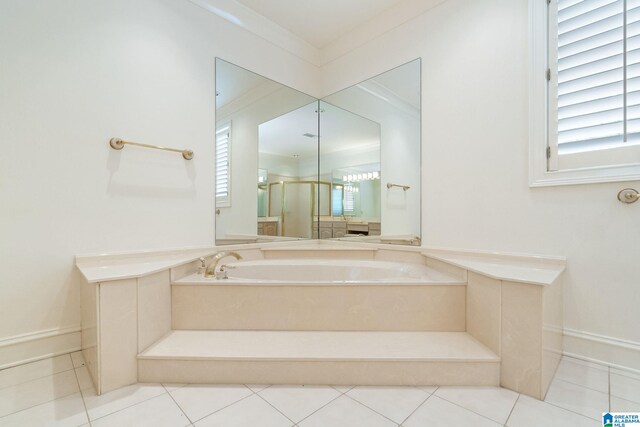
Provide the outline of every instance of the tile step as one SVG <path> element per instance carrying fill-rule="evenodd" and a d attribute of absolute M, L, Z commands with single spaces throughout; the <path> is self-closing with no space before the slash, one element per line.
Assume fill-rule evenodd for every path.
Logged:
<path fill-rule="evenodd" d="M 139 381 L 145 382 L 238 383 L 364 385 L 499 385 L 500 358 L 465 332 L 350 332 L 316 331 L 245 331 L 175 330 L 138 355 Z"/>

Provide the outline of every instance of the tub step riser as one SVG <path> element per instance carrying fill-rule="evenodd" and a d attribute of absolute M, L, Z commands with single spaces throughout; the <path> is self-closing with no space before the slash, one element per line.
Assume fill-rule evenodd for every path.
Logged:
<path fill-rule="evenodd" d="M 465 331 L 465 307 L 466 285 L 447 285 L 410 286 L 400 285 L 344 286 L 294 285 L 227 285 L 172 285 L 172 330 L 294 330 L 353 331 Z"/>
<path fill-rule="evenodd" d="M 498 386 L 500 382 L 500 362 L 458 362 L 426 361 L 422 362 L 408 361 L 379 362 L 363 361 L 237 361 L 146 359 L 138 359 L 138 373 L 140 382 L 166 383 L 189 383 L 240 384 L 336 385 L 425 386 L 431 385 L 468 386 Z"/>

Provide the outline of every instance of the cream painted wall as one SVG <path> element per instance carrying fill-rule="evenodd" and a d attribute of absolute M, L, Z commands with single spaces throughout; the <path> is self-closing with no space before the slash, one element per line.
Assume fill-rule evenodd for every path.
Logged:
<path fill-rule="evenodd" d="M 620 188 L 640 186 L 639 182 L 536 188 L 528 187 L 528 0 L 448 0 L 417 18 L 323 66 L 323 94 L 331 93 L 415 58 L 423 57 L 422 123 L 423 127 L 423 245 L 434 246 L 567 256 L 568 262 L 565 284 L 565 326 L 579 334 L 600 335 L 608 342 L 624 340 L 623 344 L 640 349 L 640 292 L 637 268 L 640 258 L 640 205 L 624 205 L 615 199 Z M 588 358 L 589 349 L 582 349 Z"/>
<path fill-rule="evenodd" d="M 79 325 L 79 279 L 73 268 L 74 254 L 209 245 L 214 239 L 213 208 L 214 62 L 215 55 L 314 96 L 329 94 L 420 56 L 423 60 L 423 236 L 425 245 L 563 255 L 569 259 L 566 283 L 566 326 L 577 331 L 640 343 L 637 267 L 640 256 L 640 206 L 619 204 L 614 196 L 621 187 L 640 186 L 640 182 L 529 189 L 528 185 L 527 11 L 527 0 L 450 0 L 319 69 L 187 1 L 177 0 L 73 0 L 46 1 L 2 0 L 0 18 L 0 193 L 3 206 L 0 224 L 0 262 L 4 275 L 0 287 L 0 345 L 19 335 Z M 119 153 L 108 148 L 107 142 L 112 136 L 193 149 L 197 156 L 187 163 L 177 155 L 128 147 Z M 322 74 L 322 88 L 316 86 Z"/>
<path fill-rule="evenodd" d="M 214 114 L 214 58 L 218 56 L 280 82 L 317 96 L 318 69 L 260 38 L 184 0 L 71 0 L 45 1 L 3 0 L 0 5 L 0 198 L 2 205 L 0 228 L 0 261 L 3 274 L 0 291 L 0 344 L 10 342 L 13 336 L 80 325 L 79 277 L 74 268 L 74 255 L 85 253 L 173 248 L 212 245 L 214 238 L 213 192 Z M 188 163 L 177 154 L 127 147 L 118 152 L 108 148 L 108 139 L 115 136 L 146 143 L 194 149 L 196 157 Z"/>

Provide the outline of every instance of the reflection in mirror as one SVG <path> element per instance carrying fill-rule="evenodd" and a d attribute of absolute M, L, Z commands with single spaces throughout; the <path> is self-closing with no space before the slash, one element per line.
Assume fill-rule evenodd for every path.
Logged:
<path fill-rule="evenodd" d="M 216 59 L 216 213 L 216 244 L 220 245 L 292 238 L 307 238 L 312 236 L 311 228 L 315 187 L 307 184 L 287 184 L 293 182 L 317 182 L 317 101 L 312 97 L 220 59 Z M 256 198 L 256 184 L 259 192 Z"/>
<path fill-rule="evenodd" d="M 421 173 L 421 63 L 418 59 L 324 98 L 321 103 L 320 137 L 320 179 L 330 179 L 332 184 L 330 214 L 319 218 L 319 237 L 349 239 L 376 242 L 420 245 L 421 197 L 420 181 Z"/>
<path fill-rule="evenodd" d="M 312 238 L 313 215 L 317 215 L 319 198 L 316 193 L 318 186 L 330 185 L 318 182 L 317 173 L 318 149 L 317 120 L 317 102 L 313 102 L 259 125 L 259 169 L 268 170 L 266 192 L 267 213 L 263 230 L 266 230 L 266 222 L 278 222 L 276 235 L 285 238 Z"/>
<path fill-rule="evenodd" d="M 369 224 L 371 224 L 371 235 L 378 235 L 380 230 L 380 127 L 379 123 L 321 100 L 320 105 L 321 110 L 320 181 L 331 183 L 331 194 L 320 198 L 321 212 L 316 227 L 319 239 L 369 236 Z"/>

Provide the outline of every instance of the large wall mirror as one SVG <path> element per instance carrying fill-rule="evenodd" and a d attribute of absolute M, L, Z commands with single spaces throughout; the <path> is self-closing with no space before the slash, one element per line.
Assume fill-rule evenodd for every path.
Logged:
<path fill-rule="evenodd" d="M 333 239 L 420 245 L 420 188 L 421 166 L 420 111 L 420 59 L 416 60 L 319 100 L 217 58 L 216 63 L 216 245 L 295 239 Z"/>
<path fill-rule="evenodd" d="M 254 242 L 264 240 L 312 238 L 313 203 L 317 204 L 313 197 L 317 180 L 318 138 L 317 99 L 220 59 L 216 59 L 216 148 L 215 153 L 216 181 L 216 245 Z"/>

